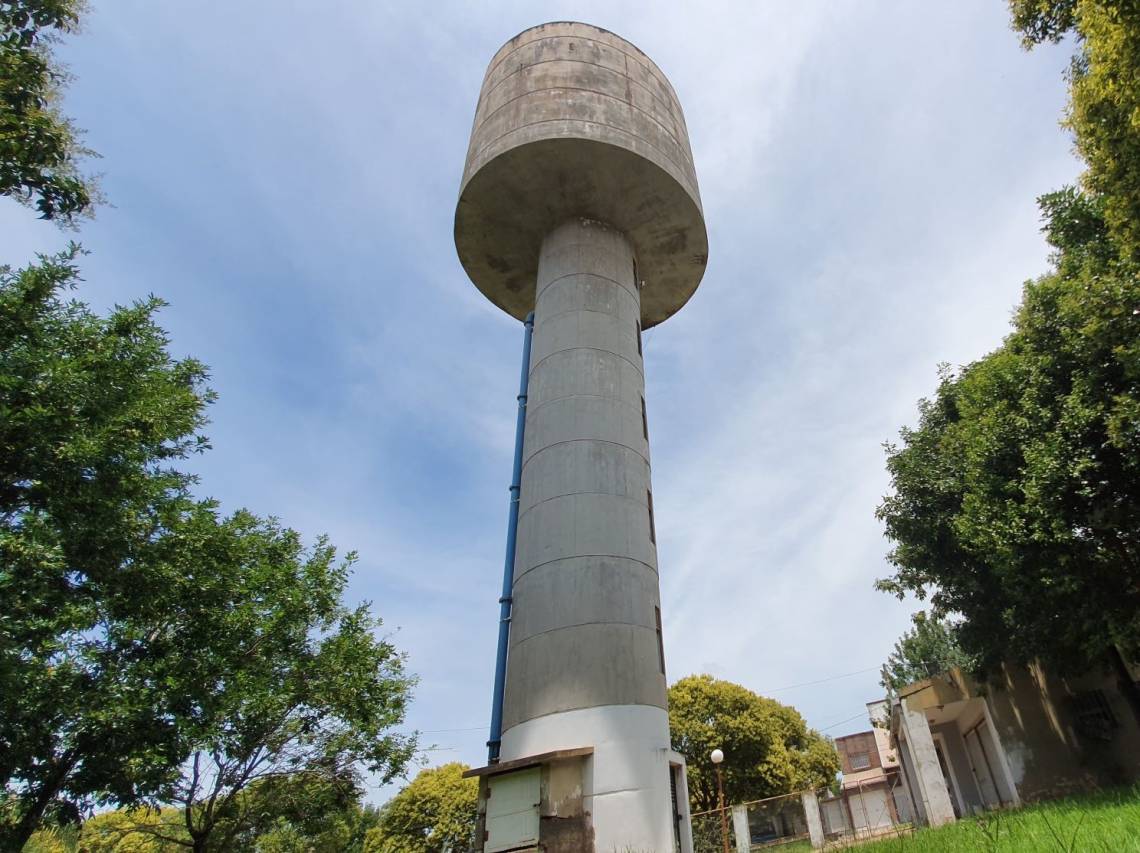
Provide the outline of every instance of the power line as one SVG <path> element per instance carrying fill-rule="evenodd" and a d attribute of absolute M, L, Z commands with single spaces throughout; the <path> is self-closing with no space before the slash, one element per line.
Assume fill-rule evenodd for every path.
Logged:
<path fill-rule="evenodd" d="M 450 733 L 485 730 L 489 728 L 489 724 L 483 724 L 485 725 L 460 728 L 452 728 L 436 730 L 423 730 L 418 733 L 422 734 L 427 734 Z"/>
<path fill-rule="evenodd" d="M 878 670 L 879 666 L 874 666 L 863 669 L 807 682 L 772 689 L 765 692 L 771 693 L 824 683 Z"/>
<path fill-rule="evenodd" d="M 819 731 L 823 732 L 859 718 L 865 716 L 867 712 L 865 710 L 853 716 L 820 729 Z"/>

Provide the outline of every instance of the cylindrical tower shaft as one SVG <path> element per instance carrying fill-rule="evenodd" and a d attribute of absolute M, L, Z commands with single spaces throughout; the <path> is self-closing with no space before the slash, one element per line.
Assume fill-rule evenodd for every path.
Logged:
<path fill-rule="evenodd" d="M 672 849 L 668 760 L 669 740 L 642 357 L 640 342 L 640 304 L 634 251 L 622 233 L 601 222 L 577 217 L 554 229 L 543 242 L 539 261 L 514 588 L 514 613 L 504 711 L 503 760 L 590 744 L 594 745 L 591 810 L 595 827 L 610 837 L 597 839 L 599 850 L 653 839 L 656 850 Z"/>
<path fill-rule="evenodd" d="M 519 319 L 535 313 L 506 671 L 500 762 L 470 772 L 485 777 L 480 789 L 480 820 L 487 851 L 537 845 L 551 851 L 689 850 L 684 759 L 670 749 L 640 331 L 665 321 L 692 297 L 706 269 L 708 244 L 691 150 L 678 96 L 658 66 L 635 45 L 604 29 L 576 22 L 553 22 L 528 29 L 506 43 L 491 59 L 481 88 L 455 215 L 455 241 L 460 260 L 474 283 L 493 303 Z"/>

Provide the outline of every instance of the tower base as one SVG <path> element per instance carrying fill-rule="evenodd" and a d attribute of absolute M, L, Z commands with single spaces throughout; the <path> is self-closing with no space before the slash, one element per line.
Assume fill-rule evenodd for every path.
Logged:
<path fill-rule="evenodd" d="M 469 771 L 464 775 L 479 777 L 478 815 L 473 849 L 485 853 L 540 850 L 546 853 L 693 853 L 685 759 L 669 749 L 645 750 L 646 744 L 626 733 L 615 732 L 616 740 L 594 738 L 596 746 L 563 749 L 532 755 Z M 661 788 L 624 790 L 616 787 L 630 770 L 623 762 L 653 763 L 662 782 Z M 589 711 L 590 716 L 612 709 L 597 708 Z"/>

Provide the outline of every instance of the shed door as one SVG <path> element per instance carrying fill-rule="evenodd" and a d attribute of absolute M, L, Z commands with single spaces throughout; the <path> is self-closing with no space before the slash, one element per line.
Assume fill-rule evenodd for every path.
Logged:
<path fill-rule="evenodd" d="M 963 737 L 974 775 L 986 808 L 995 808 L 1002 805 L 992 774 L 989 762 L 981 736 L 983 728 L 987 725 L 984 721 Z"/>
<path fill-rule="evenodd" d="M 485 853 L 492 853 L 536 846 L 538 842 L 541 768 L 537 767 L 492 777 L 489 781 L 489 795 L 487 799 L 485 828 L 487 833 L 484 849 Z"/>

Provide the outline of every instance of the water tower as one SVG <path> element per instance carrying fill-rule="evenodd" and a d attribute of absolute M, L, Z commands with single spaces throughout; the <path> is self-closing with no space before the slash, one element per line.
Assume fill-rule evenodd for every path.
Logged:
<path fill-rule="evenodd" d="M 501 635 L 488 766 L 471 772 L 481 777 L 479 842 L 487 852 L 541 845 L 547 850 L 668 851 L 690 848 L 684 762 L 670 747 L 642 343 L 643 331 L 666 320 L 687 302 L 703 277 L 707 259 L 707 237 L 686 126 L 677 95 L 656 64 L 631 43 L 597 26 L 559 22 L 529 28 L 505 44 L 492 58 L 481 87 L 455 218 L 455 243 L 470 280 L 496 305 L 527 325 L 508 557 L 503 589 Z"/>

